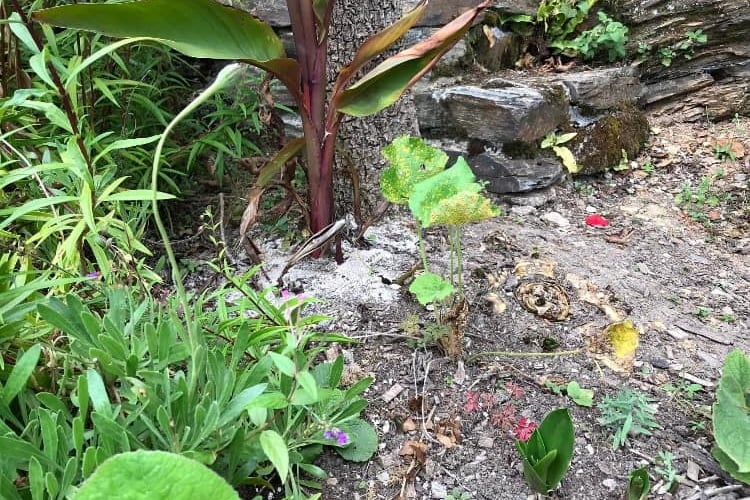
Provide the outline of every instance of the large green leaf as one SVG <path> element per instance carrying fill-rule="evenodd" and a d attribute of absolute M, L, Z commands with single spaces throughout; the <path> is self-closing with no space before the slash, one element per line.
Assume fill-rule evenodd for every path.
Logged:
<path fill-rule="evenodd" d="M 213 500 L 239 500 L 238 494 L 229 484 L 213 471 L 198 462 L 179 455 L 160 451 L 141 451 L 120 454 L 105 460 L 84 483 L 75 496 L 76 500 L 108 500 L 112 498 L 162 500 L 189 500 L 203 498 L 209 498 Z"/>
<path fill-rule="evenodd" d="M 464 36 L 478 14 L 492 3 L 492 0 L 485 0 L 476 8 L 468 10 L 427 39 L 384 60 L 339 96 L 334 96 L 336 109 L 343 113 L 354 116 L 366 116 L 376 113 L 394 103 L 410 87 L 417 81 L 454 45 Z"/>
<path fill-rule="evenodd" d="M 407 203 L 415 185 L 425 179 L 443 171 L 448 160 L 448 155 L 440 149 L 430 146 L 422 138 L 403 136 L 396 139 L 382 150 L 383 155 L 389 163 L 389 167 L 382 171 L 380 178 L 380 188 L 385 198 L 392 203 L 401 204 Z"/>
<path fill-rule="evenodd" d="M 75 4 L 40 10 L 33 14 L 34 20 L 58 26 L 96 32 L 119 38 L 142 37 L 154 38 L 191 57 L 217 59 L 265 61 L 285 57 L 281 41 L 270 26 L 239 9 L 224 6 L 212 0 L 142 0 L 116 4 Z"/>
<path fill-rule="evenodd" d="M 716 394 L 716 401 L 713 407 L 713 420 L 714 436 L 718 449 L 735 464 L 737 474 L 750 474 L 750 360 L 741 350 L 735 349 L 726 358 Z"/>
<path fill-rule="evenodd" d="M 455 226 L 486 219 L 498 215 L 498 209 L 491 204 L 490 200 L 478 194 L 482 189 L 482 185 L 476 182 L 472 170 L 463 158 L 459 158 L 454 166 L 422 181 L 415 185 L 409 199 L 409 207 L 413 214 L 425 228 L 442 224 Z"/>
<path fill-rule="evenodd" d="M 559 484 L 569 467 L 571 462 L 574 448 L 574 428 L 567 408 L 560 408 L 551 412 L 544 418 L 536 432 L 542 437 L 547 450 L 557 450 L 557 454 L 555 459 L 548 469 L 548 475 L 546 479 L 549 487 L 553 489 Z"/>

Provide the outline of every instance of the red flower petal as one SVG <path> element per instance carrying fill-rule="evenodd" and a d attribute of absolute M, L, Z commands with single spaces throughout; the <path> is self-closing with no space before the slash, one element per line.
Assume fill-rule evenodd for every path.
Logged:
<path fill-rule="evenodd" d="M 606 227 L 609 225 L 609 221 L 602 216 L 598 214 L 593 214 L 586 216 L 585 221 L 586 224 L 593 227 Z"/>

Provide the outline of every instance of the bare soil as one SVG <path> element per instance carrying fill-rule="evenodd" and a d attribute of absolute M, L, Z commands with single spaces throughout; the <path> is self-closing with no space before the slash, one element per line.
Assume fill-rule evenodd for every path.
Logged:
<path fill-rule="evenodd" d="M 368 249 L 346 248 L 347 261 L 339 266 L 329 260 L 308 260 L 293 267 L 284 277 L 285 288 L 321 298 L 320 309 L 333 318 L 326 327 L 358 338 L 359 345 L 342 347 L 350 377 L 374 376 L 365 417 L 376 427 L 380 438 L 379 452 L 367 463 L 345 462 L 334 453 L 325 454 L 320 465 L 331 474 L 325 482 L 324 498 L 400 499 L 413 498 L 446 498 L 450 492 L 463 492 L 475 499 L 533 498 L 523 477 L 520 457 L 514 446 L 513 428 L 521 417 L 537 423 L 553 408 L 568 407 L 574 421 L 577 442 L 570 471 L 552 496 L 561 499 L 622 499 L 631 470 L 646 466 L 652 479 L 652 498 L 731 499 L 750 497 L 750 491 L 723 473 L 711 456 L 711 404 L 724 357 L 736 347 L 750 354 L 750 201 L 750 148 L 750 120 L 739 120 L 718 124 L 673 124 L 651 116 L 652 138 L 638 159 L 623 163 L 624 170 L 570 180 L 546 193 L 537 193 L 504 205 L 504 216 L 466 228 L 464 242 L 466 294 L 470 311 L 459 358 L 447 357 L 439 339 L 429 337 L 435 312 L 424 309 L 396 280 L 419 261 L 413 225 L 407 214 L 395 214 L 367 232 Z M 599 402 L 628 386 L 650 396 L 659 427 L 650 435 L 631 435 L 624 447 L 613 449 L 612 430 L 599 424 Z M 605 327 L 627 317 L 640 332 L 635 358 L 616 372 L 598 347 Z M 264 242 L 265 268 L 273 283 L 287 255 L 287 232 Z M 567 298 L 570 304 L 556 304 L 558 296 L 538 297 L 536 312 L 522 306 L 519 285 L 536 280 Z M 551 389 L 574 381 L 594 392 L 594 407 L 583 407 Z M 437 267 L 448 267 L 444 232 L 433 230 L 426 234 L 428 253 Z M 657 467 L 665 468 L 658 455 L 671 452 L 679 482 L 671 492 Z M 541 353 L 553 343 L 553 352 L 579 351 L 568 355 L 520 357 L 486 352 Z M 610 224 L 603 228 L 586 225 L 586 215 L 601 214 Z M 568 313 L 564 320 L 553 320 L 558 308 Z"/>
<path fill-rule="evenodd" d="M 370 249 L 351 258 L 363 260 L 369 276 L 358 282 L 345 272 L 306 276 L 306 269 L 295 272 L 296 287 L 320 292 L 313 280 L 329 281 L 328 312 L 335 318 L 332 326 L 361 339 L 361 344 L 344 350 L 353 372 L 375 376 L 366 417 L 379 430 L 381 450 L 369 463 L 346 463 L 330 453 L 322 465 L 329 473 L 324 498 L 443 498 L 452 491 L 470 493 L 470 498 L 513 499 L 529 497 L 507 416 L 538 421 L 553 408 L 568 407 L 577 431 L 572 467 L 553 497 L 569 499 L 621 498 L 631 470 L 646 466 L 652 478 L 652 498 L 743 498 L 750 493 L 720 471 L 711 456 L 710 406 L 724 356 L 735 347 L 750 353 L 749 321 L 750 259 L 748 184 L 750 165 L 741 150 L 750 146 L 747 120 L 720 124 L 662 124 L 652 116 L 652 140 L 631 169 L 573 181 L 555 188 L 554 200 L 540 207 L 506 206 L 506 216 L 467 228 L 464 246 L 470 315 L 460 360 L 451 359 L 430 339 L 423 339 L 435 312 L 425 310 L 404 290 L 388 284 L 418 260 L 408 219 L 395 218 L 372 230 Z M 641 333 L 633 366 L 619 374 L 588 352 L 569 356 L 524 358 L 476 354 L 488 351 L 541 352 L 546 338 L 559 342 L 558 351 L 586 349 L 613 319 L 584 292 L 588 291 L 632 321 Z M 612 430 L 600 426 L 598 403 L 627 386 L 651 396 L 660 427 L 650 436 L 631 436 L 623 448 L 613 449 Z M 551 321 L 522 307 L 516 295 L 517 286 L 533 276 L 527 266 L 553 272 L 542 280 L 560 285 L 570 299 L 570 314 L 564 321 Z M 572 380 L 594 391 L 594 408 L 582 407 L 544 385 L 548 381 L 561 386 Z M 672 493 L 656 470 L 661 452 L 672 452 L 680 483 Z M 446 246 L 441 231 L 428 233 L 428 254 L 445 259 Z M 716 159 L 714 144 L 727 138 L 736 141 L 736 158 Z M 589 227 L 583 219 L 594 211 L 610 221 L 606 228 Z M 702 388 L 694 394 L 664 390 L 696 383 Z M 408 315 L 418 315 L 418 327 L 405 323 Z M 698 196 L 689 200 L 687 187 Z M 477 408 L 469 401 L 478 394 Z"/>

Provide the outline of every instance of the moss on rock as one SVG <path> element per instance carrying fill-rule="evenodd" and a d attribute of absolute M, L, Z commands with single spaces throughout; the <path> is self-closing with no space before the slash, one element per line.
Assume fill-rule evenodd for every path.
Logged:
<path fill-rule="evenodd" d="M 578 175 L 588 175 L 602 172 L 616 165 L 621 161 L 623 149 L 629 159 L 637 156 L 649 136 L 649 125 L 644 113 L 634 106 L 628 105 L 609 113 L 592 124 L 577 131 L 577 136 L 570 141 L 567 145 L 574 155 L 581 169 Z"/>

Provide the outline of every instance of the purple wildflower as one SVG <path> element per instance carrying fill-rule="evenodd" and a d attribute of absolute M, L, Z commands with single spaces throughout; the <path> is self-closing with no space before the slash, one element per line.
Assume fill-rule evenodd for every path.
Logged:
<path fill-rule="evenodd" d="M 86 278 L 93 279 L 97 279 L 101 278 L 101 273 L 97 271 L 93 271 L 86 274 Z"/>
<path fill-rule="evenodd" d="M 345 446 L 350 442 L 349 437 L 345 432 L 337 428 L 333 428 L 325 431 L 323 435 L 325 439 L 331 439 L 331 440 L 335 439 L 338 446 Z"/>

